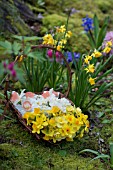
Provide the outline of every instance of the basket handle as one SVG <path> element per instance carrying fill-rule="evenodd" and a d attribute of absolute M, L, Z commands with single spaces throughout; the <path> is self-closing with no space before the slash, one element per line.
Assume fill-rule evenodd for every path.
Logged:
<path fill-rule="evenodd" d="M 69 93 L 71 89 L 71 88 L 72 74 L 71 69 L 65 57 L 62 53 L 63 52 L 61 52 L 57 50 L 55 50 L 57 49 L 51 46 L 40 44 L 41 45 L 32 46 L 31 49 L 39 48 L 39 49 L 43 48 L 47 48 L 52 49 L 59 52 L 65 63 L 68 70 L 69 76 L 68 86 L 67 90 L 64 95 L 61 96 L 64 97 L 62 96 L 68 97 Z"/>

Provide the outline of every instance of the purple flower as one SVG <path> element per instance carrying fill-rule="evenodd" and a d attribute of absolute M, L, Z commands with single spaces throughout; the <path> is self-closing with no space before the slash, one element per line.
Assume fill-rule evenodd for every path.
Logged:
<path fill-rule="evenodd" d="M 11 72 L 13 70 L 14 64 L 12 61 L 10 64 L 9 63 L 7 67 Z"/>
<path fill-rule="evenodd" d="M 74 53 L 68 51 L 63 54 L 67 57 L 67 60 L 69 63 L 73 61 L 74 60 L 78 60 L 80 56 L 80 53 L 78 53 L 74 52 Z"/>
<path fill-rule="evenodd" d="M 7 66 L 6 62 L 3 62 L 3 66 L 6 70 Z"/>
<path fill-rule="evenodd" d="M 13 70 L 11 72 L 12 77 L 16 77 L 16 72 L 17 71 Z"/>
<path fill-rule="evenodd" d="M 93 19 L 88 17 L 87 15 L 85 19 L 84 17 L 82 20 L 83 24 L 81 25 L 83 26 L 85 31 L 88 32 L 88 31 L 93 29 Z"/>
<path fill-rule="evenodd" d="M 47 52 L 48 57 L 51 58 L 53 57 L 53 50 L 51 49 L 50 48 Z"/>

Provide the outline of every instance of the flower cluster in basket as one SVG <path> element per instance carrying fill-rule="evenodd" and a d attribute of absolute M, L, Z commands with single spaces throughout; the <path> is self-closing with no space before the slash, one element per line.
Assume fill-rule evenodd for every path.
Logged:
<path fill-rule="evenodd" d="M 74 136 L 75 137 L 83 137 L 84 131 L 88 132 L 89 125 L 88 116 L 83 114 L 80 108 L 78 107 L 72 106 L 69 100 L 65 98 L 59 98 L 59 93 L 56 92 L 51 89 L 49 91 L 45 91 L 40 95 L 35 94 L 31 92 L 28 92 L 24 93 L 24 89 L 19 96 L 18 92 L 12 91 L 11 101 L 19 111 L 22 115 L 23 118 L 26 119 L 27 125 L 30 125 L 32 129 L 32 133 L 36 133 L 40 135 L 44 140 L 51 140 L 55 143 L 57 141 L 62 141 L 60 140 L 65 139 L 68 141 L 73 141 Z"/>

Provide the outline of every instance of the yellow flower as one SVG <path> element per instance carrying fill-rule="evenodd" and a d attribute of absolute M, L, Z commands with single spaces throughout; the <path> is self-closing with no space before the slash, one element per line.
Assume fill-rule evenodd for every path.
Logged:
<path fill-rule="evenodd" d="M 70 31 L 68 31 L 65 36 L 66 38 L 70 38 L 72 36 L 72 32 Z"/>
<path fill-rule="evenodd" d="M 38 114 L 41 113 L 41 112 L 40 108 L 34 108 L 34 114 Z"/>
<path fill-rule="evenodd" d="M 22 117 L 27 120 L 27 125 L 30 125 L 32 122 L 33 120 L 34 122 L 35 116 L 34 114 L 30 112 L 26 112 Z"/>
<path fill-rule="evenodd" d="M 97 51 L 95 48 L 94 53 L 92 53 L 92 57 L 93 56 L 96 58 L 100 57 L 101 55 L 102 57 L 102 53 L 98 51 Z"/>
<path fill-rule="evenodd" d="M 94 65 L 95 64 L 90 64 L 89 63 L 88 68 L 84 69 L 88 72 L 87 73 L 89 72 L 94 73 L 95 70 Z"/>
<path fill-rule="evenodd" d="M 59 44 L 61 44 L 61 47 L 62 45 L 67 43 L 67 40 L 65 39 L 61 39 L 63 40 L 59 41 Z"/>
<path fill-rule="evenodd" d="M 66 120 L 70 123 L 72 124 L 75 120 L 76 118 L 75 119 L 74 115 L 68 114 L 66 116 Z"/>
<path fill-rule="evenodd" d="M 111 50 L 111 48 L 107 46 L 106 46 L 103 51 L 105 53 L 109 53 Z"/>
<path fill-rule="evenodd" d="M 108 41 L 106 44 L 106 46 L 107 46 L 111 47 L 112 45 L 112 41 Z"/>
<path fill-rule="evenodd" d="M 89 79 L 89 83 L 92 85 L 96 84 L 95 83 L 95 79 L 97 78 L 94 78 L 90 77 Z"/>
<path fill-rule="evenodd" d="M 72 126 L 68 125 L 69 124 L 64 124 L 64 126 L 62 128 L 64 132 L 65 135 L 71 138 L 73 136 L 71 135 L 75 133 L 75 132 Z"/>
<path fill-rule="evenodd" d="M 52 113 L 56 113 L 60 111 L 60 110 L 57 106 L 53 106 L 51 112 Z"/>
<path fill-rule="evenodd" d="M 85 57 L 84 62 L 87 64 L 89 64 L 89 61 L 92 60 L 92 56 L 89 56 L 89 55 Z"/>
<path fill-rule="evenodd" d="M 64 47 L 60 45 L 59 45 L 55 48 L 59 51 L 62 51 L 60 50 Z"/>
<path fill-rule="evenodd" d="M 49 139 L 50 141 L 50 137 L 45 135 L 43 138 L 43 139 L 48 141 Z"/>
<path fill-rule="evenodd" d="M 66 30 L 65 25 L 60 26 L 59 29 L 57 26 L 56 31 L 56 32 L 60 33 L 64 33 Z"/>
<path fill-rule="evenodd" d="M 76 109 L 72 106 L 67 106 L 66 108 L 66 112 L 74 112 L 74 109 Z"/>
<path fill-rule="evenodd" d="M 56 127 L 56 122 L 54 118 L 52 118 L 48 120 L 48 123 L 49 125 L 54 127 L 55 125 Z"/>
<path fill-rule="evenodd" d="M 43 44 L 55 45 L 54 44 L 55 42 L 51 34 L 46 34 L 43 38 Z"/>

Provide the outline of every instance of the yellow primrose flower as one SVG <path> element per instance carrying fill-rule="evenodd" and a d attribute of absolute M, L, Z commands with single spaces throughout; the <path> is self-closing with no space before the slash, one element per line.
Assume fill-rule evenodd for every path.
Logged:
<path fill-rule="evenodd" d="M 66 38 L 70 38 L 72 36 L 72 32 L 70 31 L 68 31 L 65 36 Z"/>
<path fill-rule="evenodd" d="M 95 83 L 95 79 L 97 78 L 94 78 L 90 77 L 89 79 L 89 83 L 92 85 L 96 84 Z"/>
<path fill-rule="evenodd" d="M 92 56 L 94 56 L 96 58 L 100 57 L 101 55 L 102 57 L 102 53 L 95 49 L 94 52 L 93 54 L 92 52 Z"/>
<path fill-rule="evenodd" d="M 106 46 L 103 51 L 105 53 L 109 53 L 111 50 L 111 48 L 107 46 Z"/>
<path fill-rule="evenodd" d="M 87 68 L 85 69 L 87 72 L 88 73 L 89 72 L 94 73 L 95 70 L 94 65 L 95 64 L 89 64 Z"/>

